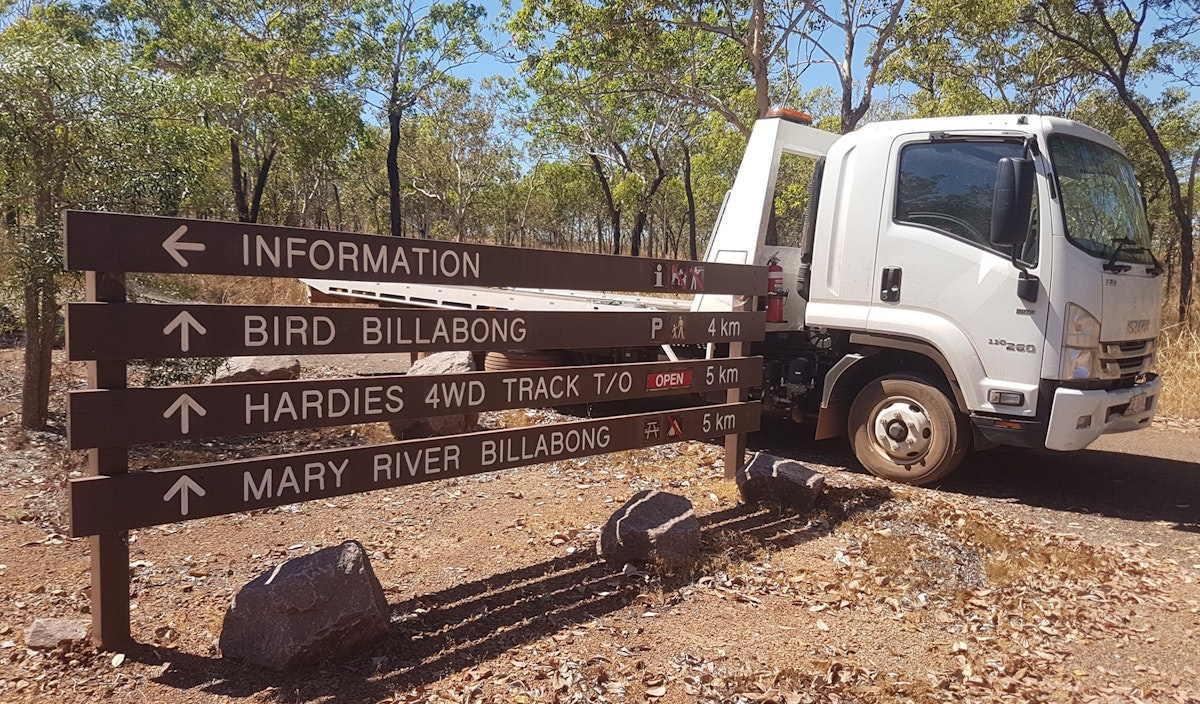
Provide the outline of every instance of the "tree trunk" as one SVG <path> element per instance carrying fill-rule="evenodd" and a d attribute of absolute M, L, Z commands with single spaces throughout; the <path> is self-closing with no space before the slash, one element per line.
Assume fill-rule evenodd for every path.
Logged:
<path fill-rule="evenodd" d="M 1182 189 L 1179 177 L 1170 154 L 1163 143 L 1156 129 L 1135 98 L 1124 86 L 1116 86 L 1118 95 L 1142 128 L 1151 146 L 1159 157 L 1166 177 L 1171 208 L 1180 232 L 1180 267 L 1178 313 L 1180 322 L 1187 323 L 1191 303 L 1194 278 L 1194 255 L 1193 226 L 1188 205 L 1184 201 Z"/>
<path fill-rule="evenodd" d="M 48 356 L 43 349 L 41 288 L 39 282 L 31 282 L 24 284 L 25 345 L 23 361 L 24 367 L 21 418 L 22 426 L 28 429 L 38 430 L 44 428 L 47 420 L 47 402 L 42 399 L 48 397 L 49 377 L 44 372 L 43 357 Z M 47 389 L 46 393 L 39 392 L 43 387 Z"/>
<path fill-rule="evenodd" d="M 1167 296 L 1172 289 L 1174 281 L 1175 271 L 1175 265 L 1176 251 L 1174 247 L 1170 247 L 1165 257 L 1164 265 L 1166 269 L 1166 273 L 1164 287 L 1164 292 Z"/>
<path fill-rule="evenodd" d="M 1191 164 L 1185 204 L 1187 213 L 1188 225 L 1186 240 L 1189 252 L 1192 251 L 1193 237 L 1200 232 L 1200 224 L 1196 224 L 1196 209 L 1195 190 L 1197 175 L 1200 170 L 1200 149 L 1197 149 Z M 1191 292 L 1189 282 L 1189 292 L 1186 298 L 1182 294 L 1182 286 L 1180 301 L 1180 315 L 1184 314 L 1190 303 Z M 1193 268 L 1189 265 L 1186 269 L 1190 275 Z M 1181 247 L 1185 241 L 1181 239 Z"/>
<path fill-rule="evenodd" d="M 259 217 L 261 202 L 268 176 L 276 151 L 273 146 L 263 159 L 256 178 L 253 193 L 252 200 L 248 214 L 248 218 L 242 222 L 256 223 Z"/>
<path fill-rule="evenodd" d="M 246 191 L 246 180 L 242 165 L 240 151 L 240 144 L 236 135 L 231 135 L 230 140 L 231 164 L 231 184 L 239 222 L 252 222 Z"/>
<path fill-rule="evenodd" d="M 400 131 L 401 115 L 389 113 L 388 117 L 389 129 L 389 138 L 386 165 L 389 187 L 390 227 L 390 234 L 397 237 L 402 236 L 403 230 L 401 204 L 400 177 L 398 165 L 398 151 L 400 140 Z"/>
<path fill-rule="evenodd" d="M 621 212 L 616 206 L 608 180 L 599 157 L 593 153 L 589 153 L 588 155 L 594 171 L 598 178 L 605 198 L 612 230 L 612 254 L 620 254 L 621 240 L 621 230 L 620 226 Z"/>
<path fill-rule="evenodd" d="M 30 429 L 43 429 L 48 421 L 49 392 L 53 343 L 57 335 L 57 289 L 54 279 L 50 277 L 24 282 L 25 345 L 23 361 L 24 367 L 21 421 L 23 427 Z"/>
<path fill-rule="evenodd" d="M 641 206 L 637 214 L 631 239 L 631 256 L 640 256 L 641 242 L 648 215 L 648 210 L 653 199 L 667 175 L 657 150 L 651 148 L 651 153 L 654 159 L 657 171 L 654 178 L 651 182 L 645 197 L 641 200 Z"/>
<path fill-rule="evenodd" d="M 1136 18 L 1126 9 L 1127 18 L 1132 22 L 1132 34 L 1127 47 L 1112 23 L 1103 20 L 1104 35 L 1099 37 L 1088 35 L 1084 40 L 1074 37 L 1055 22 L 1053 9 L 1044 4 L 1034 4 L 1040 15 L 1030 15 L 1029 19 L 1037 26 L 1059 40 L 1075 47 L 1084 56 L 1080 61 L 1083 69 L 1112 86 L 1123 104 L 1139 124 L 1160 161 L 1168 187 L 1171 210 L 1180 233 L 1180 267 L 1178 313 L 1180 321 L 1186 323 L 1191 303 L 1194 278 L 1193 226 L 1189 204 L 1185 203 L 1179 175 L 1171 155 L 1165 147 L 1156 128 L 1143 109 L 1128 80 L 1128 71 L 1136 53 L 1138 38 L 1145 25 L 1149 0 L 1140 0 L 1140 16 Z M 1104 18 L 1105 4 L 1096 2 L 1093 8 Z M 1104 54 L 1112 53 L 1119 61 L 1114 65 Z M 1095 60 L 1096 64 L 1089 65 L 1088 60 Z"/>
<path fill-rule="evenodd" d="M 750 67 L 755 90 L 756 118 L 763 118 L 770 109 L 770 77 L 765 54 L 772 39 L 767 25 L 770 20 L 766 16 L 765 0 L 752 0 L 749 34 L 745 48 L 746 57 Z"/>
<path fill-rule="evenodd" d="M 33 226 L 20 233 L 28 253 L 30 267 L 23 274 L 22 281 L 25 322 L 25 340 L 21 418 L 22 426 L 28 429 L 43 429 L 48 421 L 49 393 L 53 344 L 56 336 L 58 310 L 56 277 L 58 266 L 48 264 L 39 254 L 57 250 L 60 221 L 57 208 L 62 201 L 63 179 L 61 172 L 56 173 L 56 149 L 50 147 L 39 155 L 41 170 L 34 206 Z"/>
<path fill-rule="evenodd" d="M 636 215 L 631 236 L 631 243 L 630 254 L 633 256 L 640 256 L 641 252 L 641 241 L 648 215 L 645 209 L 639 209 Z"/>
<path fill-rule="evenodd" d="M 337 230 L 342 230 L 346 229 L 344 225 L 342 203 L 339 189 L 336 182 L 332 182 L 332 189 L 335 207 L 336 222 L 332 223 L 331 228 Z"/>
<path fill-rule="evenodd" d="M 687 205 L 687 217 L 689 252 L 690 260 L 698 260 L 697 241 L 696 211 L 694 194 L 692 184 L 692 171 L 691 156 L 689 148 L 685 142 L 683 146 L 684 156 L 683 174 L 684 178 L 684 187 Z"/>

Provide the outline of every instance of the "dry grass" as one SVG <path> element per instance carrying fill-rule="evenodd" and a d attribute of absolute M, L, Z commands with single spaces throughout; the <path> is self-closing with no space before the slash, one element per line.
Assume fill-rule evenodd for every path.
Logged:
<path fill-rule="evenodd" d="M 703 536 L 702 555 L 699 562 L 691 568 L 689 576 L 696 578 L 717 573 L 736 574 L 748 572 L 751 564 L 759 562 L 766 558 L 769 551 L 762 541 L 746 533 L 737 530 L 719 529 L 707 532 Z"/>
<path fill-rule="evenodd" d="M 131 276 L 129 287 L 135 298 L 156 301 L 197 301 L 220 304 L 289 305 L 304 305 L 308 303 L 308 288 L 296 278 L 255 278 L 213 275 L 183 275 L 136 274 Z M 82 300 L 82 291 L 69 300 Z"/>
<path fill-rule="evenodd" d="M 1189 418 L 1200 418 L 1200 373 L 1200 329 L 1200 321 L 1193 321 L 1191 325 L 1177 324 L 1169 327 L 1161 333 L 1156 369 L 1164 378 L 1163 392 L 1157 409 L 1161 415 Z"/>
<path fill-rule="evenodd" d="M 895 516 L 869 514 L 854 523 L 861 535 L 863 555 L 874 568 L 912 587 L 937 590 L 965 597 L 975 590 L 986 587 L 1001 588 L 1027 585 L 1036 582 L 1040 575 L 1072 575 L 1074 579 L 1103 581 L 1106 575 L 1120 568 L 1118 556 L 1099 551 L 1071 536 L 1039 535 L 1032 539 L 1016 527 L 999 522 L 997 517 L 939 503 L 917 502 L 903 505 Z"/>
<path fill-rule="evenodd" d="M 192 283 L 199 298 L 209 302 L 227 304 L 248 304 L 303 305 L 308 303 L 307 287 L 297 279 L 261 278 L 250 278 L 208 275 L 198 275 L 192 278 Z"/>

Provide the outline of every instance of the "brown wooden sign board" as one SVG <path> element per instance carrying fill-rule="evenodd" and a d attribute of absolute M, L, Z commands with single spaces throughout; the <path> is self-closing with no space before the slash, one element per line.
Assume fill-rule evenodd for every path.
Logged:
<path fill-rule="evenodd" d="M 67 352 L 70 360 L 106 360 L 263 355 L 284 355 L 416 351 L 601 348 L 671 344 L 698 344 L 746 339 L 762 339 L 765 333 L 765 313 L 563 312 L 531 311 L 441 311 L 344 307 L 173 305 L 122 303 L 69 303 L 67 311 Z"/>
<path fill-rule="evenodd" d="M 68 395 L 68 440 L 70 448 L 117 447 L 157 442 L 206 438 L 499 410 L 511 408 L 568 405 L 710 391 L 761 385 L 762 358 L 744 358 L 586 366 L 434 376 L 387 375 L 362 378 L 196 385 L 172 387 L 74 391 Z"/>
<path fill-rule="evenodd" d="M 766 267 L 759 266 L 535 250 L 230 222 L 77 211 L 65 212 L 65 257 L 67 270 L 210 274 L 481 286 L 512 286 L 610 291 L 762 295 L 766 292 Z"/>
<path fill-rule="evenodd" d="M 661 413 L 649 413 L 517 429 L 475 433 L 424 440 L 284 455 L 231 462 L 73 479 L 70 483 L 71 537 L 81 537 L 352 494 L 565 459 L 757 430 L 761 404 L 756 403 L 726 404 Z"/>

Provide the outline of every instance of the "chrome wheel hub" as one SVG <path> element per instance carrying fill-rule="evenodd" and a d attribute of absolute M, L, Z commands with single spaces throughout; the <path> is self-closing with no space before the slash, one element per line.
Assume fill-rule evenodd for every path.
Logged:
<path fill-rule="evenodd" d="M 879 407 L 872 425 L 872 434 L 879 448 L 894 462 L 904 465 L 916 463 L 926 456 L 931 446 L 932 434 L 932 422 L 925 409 L 911 399 L 897 398 L 887 400 Z"/>

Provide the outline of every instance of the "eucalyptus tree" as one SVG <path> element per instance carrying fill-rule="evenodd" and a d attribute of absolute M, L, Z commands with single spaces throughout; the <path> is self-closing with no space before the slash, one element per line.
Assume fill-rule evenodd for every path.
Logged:
<path fill-rule="evenodd" d="M 341 93 L 322 93 L 312 97 L 312 111 L 306 114 L 306 121 L 311 121 L 311 128 L 289 138 L 272 163 L 273 185 L 263 198 L 260 216 L 263 220 L 286 225 L 335 229 L 362 229 L 364 221 L 353 205 L 345 202 L 347 194 L 360 174 L 356 171 L 363 166 L 356 162 L 364 146 L 374 155 L 379 151 L 371 148 L 374 142 L 372 133 L 363 122 L 360 101 Z M 302 124 L 290 125 L 299 130 Z"/>
<path fill-rule="evenodd" d="M 178 83 L 149 75 L 130 65 L 119 48 L 88 35 L 66 37 L 59 22 L 36 11 L 27 19 L 19 19 L 0 31 L 0 204 L 4 204 L 5 255 L 12 270 L 11 282 L 21 296 L 26 337 L 21 421 L 26 428 L 43 428 L 48 417 L 51 352 L 57 331 L 59 278 L 61 271 L 61 209 L 71 207 L 118 208 L 146 212 L 173 212 L 185 200 L 195 181 L 187 158 L 203 149 L 203 136 L 189 127 Z"/>
<path fill-rule="evenodd" d="M 403 188 L 399 160 L 403 121 L 439 87 L 461 85 L 461 79 L 455 77 L 456 70 L 477 60 L 487 52 L 489 45 L 482 32 L 486 13 L 483 5 L 464 0 L 424 2 L 420 0 L 355 0 L 353 7 L 339 31 L 339 44 L 351 62 L 351 80 L 366 102 L 387 119 L 388 139 L 385 161 L 389 188 L 390 234 L 400 237 L 404 232 L 402 201 Z"/>
<path fill-rule="evenodd" d="M 537 97 L 530 112 L 530 128 L 543 145 L 568 145 L 595 173 L 607 214 L 612 252 L 622 251 L 626 211 L 634 211 L 628 239 L 631 254 L 640 255 L 651 205 L 666 179 L 670 176 L 689 130 L 702 116 L 695 106 L 680 97 L 678 90 L 694 85 L 700 73 L 709 73 L 705 55 L 683 36 L 689 32 L 634 20 L 617 4 L 594 4 L 585 0 L 557 0 L 527 3 L 510 23 L 518 48 L 524 52 L 523 75 Z M 726 85 L 728 95 L 737 94 Z"/>
<path fill-rule="evenodd" d="M 630 238 L 630 254 L 639 255 L 649 206 L 670 171 L 670 152 L 682 121 L 679 107 L 652 93 L 635 94 L 623 91 L 608 80 L 591 76 L 586 70 L 572 66 L 544 65 L 532 79 L 540 96 L 531 112 L 539 139 L 566 145 L 575 153 L 582 156 L 596 177 L 607 212 L 612 253 L 621 253 L 623 246 L 623 215 L 630 206 L 634 212 Z"/>
<path fill-rule="evenodd" d="M 755 0 L 747 7 L 738 2 L 705 2 L 678 0 L 662 2 L 611 0 L 531 0 L 522 4 L 509 24 L 519 50 L 525 53 L 526 63 L 544 67 L 547 63 L 587 63 L 590 72 L 630 83 L 640 82 L 643 90 L 655 92 L 674 103 L 687 105 L 697 112 L 715 112 L 747 136 L 754 118 L 766 113 L 772 103 L 772 73 L 786 47 L 786 31 L 779 30 L 778 23 L 794 19 L 787 2 L 768 3 L 764 0 Z"/>
<path fill-rule="evenodd" d="M 472 90 L 470 85 L 460 86 L 446 85 L 432 92 L 426 110 L 410 118 L 401 133 L 409 147 L 400 166 L 410 188 L 420 196 L 437 203 L 446 215 L 448 233 L 460 242 L 467 239 L 469 217 L 488 188 L 512 183 L 517 177 L 516 151 L 501 138 L 497 119 L 499 96 L 487 85 L 481 90 Z"/>
<path fill-rule="evenodd" d="M 1187 320 L 1194 281 L 1194 256 L 1192 211 L 1185 198 L 1177 161 L 1186 161 L 1190 155 L 1172 154 L 1152 116 L 1150 105 L 1155 101 L 1143 93 L 1151 78 L 1169 79 L 1176 74 L 1193 76 L 1200 67 L 1200 51 L 1194 34 L 1187 33 L 1200 13 L 1200 0 L 1120 0 L 1113 2 L 1098 0 L 1035 0 L 1022 15 L 1025 21 L 1056 40 L 1063 58 L 1074 69 L 1092 76 L 1111 87 L 1117 98 L 1144 132 L 1148 146 L 1158 158 L 1180 244 L 1180 277 L 1178 313 L 1181 320 Z M 1184 7 L 1188 11 L 1180 22 L 1171 22 Z"/>
<path fill-rule="evenodd" d="M 1066 64 L 1058 51 L 1058 42 L 1044 32 L 1021 22 L 1028 0 L 999 0 L 987 3 L 962 3 L 955 0 L 915 0 L 896 32 L 896 50 L 885 60 L 880 77 L 886 82 L 909 87 L 906 98 L 917 116 L 1037 112 L 1070 114 L 1095 85 L 1095 78 Z"/>
<path fill-rule="evenodd" d="M 528 152 L 523 159 L 525 168 L 517 180 L 489 188 L 485 191 L 481 205 L 484 216 L 493 228 L 493 241 L 500 244 L 541 247 L 573 251 L 603 252 L 608 250 L 603 224 L 603 196 L 591 168 L 563 154 L 538 153 Z"/>
<path fill-rule="evenodd" d="M 299 146 L 307 140 L 329 141 L 334 128 L 341 143 L 330 147 L 334 152 L 346 145 L 355 126 L 342 119 L 348 111 L 354 115 L 360 112 L 350 96 L 338 91 L 345 74 L 345 63 L 334 41 L 335 30 L 349 9 L 341 0 L 270 2 L 266 0 L 229 0 L 221 3 L 184 0 L 111 0 L 100 9 L 100 16 L 110 21 L 110 30 L 135 47 L 142 62 L 153 70 L 185 77 L 191 82 L 202 122 L 224 130 L 227 139 L 229 184 L 237 219 L 246 222 L 257 222 L 271 170 L 281 150 Z"/>
<path fill-rule="evenodd" d="M 1166 264 L 1166 289 L 1171 292 L 1177 282 L 1180 266 L 1180 242 L 1170 196 L 1170 185 L 1157 154 L 1152 147 L 1144 130 L 1112 89 L 1092 91 L 1083 98 L 1072 116 L 1111 135 L 1120 143 L 1132 162 L 1146 203 L 1148 219 L 1156 249 Z M 1190 100 L 1186 90 L 1167 90 L 1157 100 L 1146 102 L 1145 110 L 1164 145 L 1171 154 L 1181 176 L 1200 147 L 1200 102 Z M 1185 184 L 1185 204 L 1191 204 L 1190 179 Z"/>
<path fill-rule="evenodd" d="M 804 55 L 798 62 L 798 79 L 812 66 L 825 65 L 834 68 L 838 81 L 840 130 L 843 134 L 854 130 L 869 112 L 884 61 L 894 51 L 896 34 L 907 6 L 907 0 L 805 0 L 800 4 L 802 17 L 793 29 L 797 40 L 796 52 Z"/>
<path fill-rule="evenodd" d="M 660 88 L 699 108 L 717 111 L 748 137 L 753 118 L 762 117 L 774 104 L 796 105 L 806 91 L 801 83 L 812 68 L 823 64 L 833 69 L 841 101 L 838 107 L 841 130 L 848 133 L 868 114 L 883 63 L 894 47 L 894 38 L 908 0 L 666 0 L 613 3 L 625 9 L 629 22 L 656 25 L 692 37 L 708 70 L 698 75 L 702 80 L 679 83 L 665 81 Z M 730 86 L 750 88 L 754 108 L 748 115 L 729 100 Z"/>

